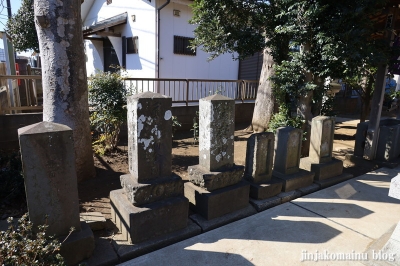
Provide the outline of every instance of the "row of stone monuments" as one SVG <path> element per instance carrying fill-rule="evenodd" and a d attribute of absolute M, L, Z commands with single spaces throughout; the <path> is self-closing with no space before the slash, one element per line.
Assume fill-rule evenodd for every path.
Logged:
<path fill-rule="evenodd" d="M 246 158 L 246 167 L 234 165 L 234 100 L 217 94 L 200 100 L 199 105 L 199 164 L 188 167 L 189 181 L 184 183 L 181 178 L 171 172 L 172 156 L 172 127 L 171 98 L 150 92 L 128 97 L 128 147 L 129 173 L 120 177 L 122 189 L 110 191 L 111 213 L 112 219 L 126 240 L 134 244 L 141 243 L 174 232 L 185 229 L 188 224 L 189 207 L 206 221 L 212 221 L 248 207 L 250 202 L 254 205 L 260 204 L 282 193 L 308 188 L 308 192 L 315 191 L 322 187 L 352 177 L 342 174 L 343 163 L 332 158 L 334 119 L 327 117 L 315 117 L 312 124 L 310 157 L 299 159 L 303 135 L 301 130 L 289 127 L 279 128 L 276 133 L 265 133 L 253 134 L 248 140 Z M 79 222 L 79 210 L 72 138 L 72 132 L 68 127 L 48 122 L 42 122 L 19 130 L 20 143 L 30 218 L 34 224 L 41 224 L 44 216 L 48 215 L 49 233 L 61 236 L 67 234 L 71 225 L 77 229 L 72 238 L 70 248 L 64 248 L 65 257 L 70 252 L 75 253 L 73 260 L 67 256 L 68 263 L 72 264 L 90 255 L 94 245 L 93 236 L 88 226 Z"/>

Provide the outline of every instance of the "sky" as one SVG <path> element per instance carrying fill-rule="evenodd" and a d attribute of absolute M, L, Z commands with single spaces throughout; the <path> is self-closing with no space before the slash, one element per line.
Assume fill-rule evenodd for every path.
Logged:
<path fill-rule="evenodd" d="M 4 31 L 4 28 L 6 24 L 8 18 L 7 5 L 7 1 L 5 0 L 0 0 L 0 31 Z M 18 9 L 20 8 L 21 2 L 23 0 L 10 0 L 11 8 L 11 13 L 13 14 L 17 13 Z"/>

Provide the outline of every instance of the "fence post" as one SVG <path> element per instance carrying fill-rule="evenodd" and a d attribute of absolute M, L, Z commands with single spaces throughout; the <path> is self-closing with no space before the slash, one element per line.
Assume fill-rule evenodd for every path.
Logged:
<path fill-rule="evenodd" d="M 241 84 L 242 82 L 241 91 L 242 89 L 241 96 L 242 103 L 244 103 L 245 91 L 246 84 L 244 80 L 242 80 Z"/>
<path fill-rule="evenodd" d="M 190 80 L 186 79 L 186 106 L 188 106 L 189 98 L 189 81 Z"/>

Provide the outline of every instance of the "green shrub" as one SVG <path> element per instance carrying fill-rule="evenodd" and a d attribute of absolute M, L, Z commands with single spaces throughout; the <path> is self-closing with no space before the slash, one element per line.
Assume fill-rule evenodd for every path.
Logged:
<path fill-rule="evenodd" d="M 28 215 L 26 214 L 21 218 L 19 220 L 19 225 L 15 226 L 14 227 L 12 217 L 7 220 L 10 225 L 7 231 L 0 231 L 0 265 L 65 265 L 64 260 L 59 253 L 61 243 L 53 237 L 47 236 L 46 233 L 47 225 L 38 226 L 38 232 L 34 234 L 32 224 L 28 219 Z"/>
<path fill-rule="evenodd" d="M 289 126 L 296 128 L 301 128 L 301 127 L 304 122 L 300 116 L 290 117 L 287 110 L 284 106 L 280 106 L 279 108 L 279 112 L 274 114 L 269 123 L 269 127 L 267 131 L 272 132 L 275 134 L 277 129 L 280 127 L 284 127 Z"/>
<path fill-rule="evenodd" d="M 121 125 L 126 119 L 127 114 L 126 107 L 126 100 L 127 94 L 132 92 L 130 88 L 125 88 L 123 78 L 120 74 L 121 73 L 99 72 L 90 78 L 88 86 L 89 90 L 89 102 L 91 109 L 90 121 L 93 137 L 93 147 L 96 153 L 103 154 L 113 150 L 116 148 Z"/>
<path fill-rule="evenodd" d="M 13 202 L 18 201 L 25 201 L 25 192 L 23 175 L 22 171 L 22 167 L 21 156 L 19 152 L 14 152 L 7 154 L 3 152 L 0 152 L 0 204 L 5 201 Z"/>

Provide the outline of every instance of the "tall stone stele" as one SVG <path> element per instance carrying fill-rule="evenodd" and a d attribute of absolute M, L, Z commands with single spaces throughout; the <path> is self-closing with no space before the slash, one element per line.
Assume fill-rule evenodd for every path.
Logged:
<path fill-rule="evenodd" d="M 208 220 L 219 217 L 247 206 L 249 198 L 249 185 L 242 180 L 244 168 L 243 166 L 236 166 L 234 163 L 234 130 L 235 104 L 234 100 L 218 94 L 201 99 L 199 102 L 199 165 L 191 166 L 188 168 L 189 178 L 190 182 L 185 183 L 185 194 L 195 211 Z"/>
<path fill-rule="evenodd" d="M 117 226 L 125 239 L 135 244 L 182 229 L 187 226 L 188 208 L 188 201 L 183 195 L 183 182 L 181 178 L 171 172 L 172 156 L 172 116 L 171 111 L 172 99 L 163 95 L 151 92 L 146 92 L 128 97 L 128 144 L 129 174 L 120 176 L 122 189 L 111 191 L 110 195 L 112 220 Z"/>
<path fill-rule="evenodd" d="M 333 117 L 323 116 L 318 116 L 312 119 L 310 147 L 309 157 L 302 158 L 300 161 L 300 166 L 301 168 L 315 173 L 314 179 L 316 183 L 323 185 L 323 181 L 334 177 L 338 177 L 338 182 L 351 178 L 353 175 L 343 174 L 343 162 L 332 157 L 334 134 L 335 124 L 335 120 Z"/>
<path fill-rule="evenodd" d="M 286 192 L 311 185 L 313 182 L 314 173 L 299 168 L 300 161 L 301 147 L 303 132 L 301 129 L 290 127 L 281 127 L 277 129 L 275 139 L 275 149 L 274 166 L 273 175 L 283 181 L 283 191 Z"/>
<path fill-rule="evenodd" d="M 61 254 L 66 260 L 69 265 L 74 265 L 80 261 L 90 256 L 94 249 L 94 237 L 92 232 L 88 225 L 84 222 L 80 222 L 79 213 L 79 203 L 76 172 L 75 167 L 75 156 L 73 144 L 73 131 L 68 126 L 50 122 L 43 122 L 20 128 L 18 131 L 23 167 L 24 178 L 29 217 L 34 226 L 47 224 L 48 228 L 45 234 L 58 236 L 62 242 L 68 234 L 72 226 L 76 231 L 70 235 L 61 248 Z"/>
<path fill-rule="evenodd" d="M 251 135 L 247 140 L 246 159 L 246 163 L 244 175 L 244 178 L 250 182 L 250 197 L 257 200 L 260 200 L 272 197 L 280 193 L 282 188 L 282 181 L 277 178 L 272 178 L 272 172 L 274 152 L 274 134 L 270 132 L 265 132 L 261 133 L 256 133 Z"/>
<path fill-rule="evenodd" d="M 38 37 L 42 66 L 43 104 L 43 121 L 55 122 L 69 126 L 74 131 L 74 141 L 77 177 L 79 181 L 94 177 L 95 173 L 89 121 L 88 92 L 83 38 L 82 31 L 81 6 L 82 0 L 34 0 L 35 25 Z"/>

